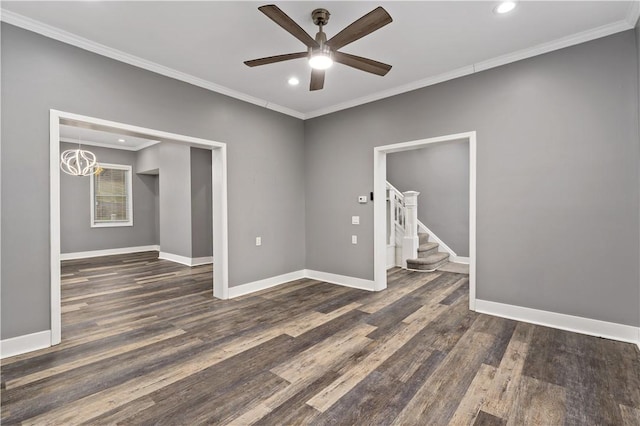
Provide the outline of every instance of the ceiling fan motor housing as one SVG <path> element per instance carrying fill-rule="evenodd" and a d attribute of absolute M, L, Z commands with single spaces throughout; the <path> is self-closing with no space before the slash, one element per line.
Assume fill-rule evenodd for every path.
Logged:
<path fill-rule="evenodd" d="M 319 8 L 320 9 L 315 9 L 312 13 L 312 19 L 315 25 L 322 26 L 326 25 L 328 22 L 330 15 L 329 11 L 325 9 Z"/>

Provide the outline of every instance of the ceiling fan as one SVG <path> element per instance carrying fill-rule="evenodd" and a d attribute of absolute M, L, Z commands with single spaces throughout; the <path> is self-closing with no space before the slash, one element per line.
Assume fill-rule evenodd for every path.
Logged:
<path fill-rule="evenodd" d="M 325 9 L 316 9 L 311 13 L 314 24 L 319 26 L 319 30 L 314 39 L 293 20 L 275 5 L 265 5 L 257 8 L 272 20 L 307 46 L 308 51 L 267 57 L 243 62 L 250 67 L 252 67 L 307 57 L 312 68 L 310 86 L 311 91 L 320 90 L 324 87 L 325 70 L 335 62 L 360 70 L 382 76 L 388 73 L 393 66 L 370 59 L 337 51 L 341 48 L 371 33 L 392 22 L 392 18 L 383 7 L 378 7 L 354 22 L 328 40 L 322 28 L 328 23 L 330 13 Z"/>

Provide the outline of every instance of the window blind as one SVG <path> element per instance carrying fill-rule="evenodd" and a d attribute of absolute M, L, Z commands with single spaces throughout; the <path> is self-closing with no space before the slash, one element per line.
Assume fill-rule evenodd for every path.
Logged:
<path fill-rule="evenodd" d="M 130 174 L 128 170 L 106 168 L 98 175 L 94 175 L 94 197 L 95 209 L 94 218 L 95 222 L 105 222 L 128 221 L 130 216 L 128 198 L 130 195 L 128 193 Z"/>

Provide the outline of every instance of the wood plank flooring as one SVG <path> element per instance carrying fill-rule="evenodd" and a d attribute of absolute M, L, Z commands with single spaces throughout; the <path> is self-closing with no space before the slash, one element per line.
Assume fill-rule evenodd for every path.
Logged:
<path fill-rule="evenodd" d="M 446 272 L 424 273 L 394 269 L 389 272 L 389 290 L 373 293 L 305 279 L 228 301 L 212 299 L 212 266 L 188 267 L 157 259 L 156 252 L 62 262 L 63 344 L 2 361 L 2 424 L 117 424 L 352 425 L 640 425 L 640 353 L 636 346 L 474 313 L 468 310 L 468 275 Z"/>

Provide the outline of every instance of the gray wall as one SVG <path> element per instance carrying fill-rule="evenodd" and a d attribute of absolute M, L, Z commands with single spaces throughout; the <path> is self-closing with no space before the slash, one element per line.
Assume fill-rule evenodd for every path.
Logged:
<path fill-rule="evenodd" d="M 469 257 L 469 144 L 467 140 L 436 143 L 420 149 L 390 154 L 387 157 L 387 180 L 402 192 L 412 190 L 420 192 L 418 199 L 418 219 L 424 224 L 459 256 Z"/>
<path fill-rule="evenodd" d="M 155 176 L 137 175 L 135 167 L 136 152 L 98 147 L 89 146 L 85 148 L 92 151 L 97 156 L 99 162 L 132 166 L 133 206 L 133 226 L 93 228 L 90 225 L 90 177 L 74 177 L 60 171 L 61 237 L 61 253 L 65 253 L 151 245 L 155 245 L 157 240 L 155 225 L 156 211 L 155 201 L 156 195 L 155 191 L 156 181 Z M 77 144 L 61 143 L 61 151 L 76 148 Z"/>
<path fill-rule="evenodd" d="M 159 184 L 160 180 L 159 176 L 160 162 L 160 148 L 161 144 L 155 144 L 150 147 L 139 150 L 136 154 L 136 166 L 137 173 L 152 176 L 154 180 L 154 184 L 155 222 L 155 245 L 160 245 L 160 221 Z"/>
<path fill-rule="evenodd" d="M 136 168 L 138 171 L 138 173 L 153 174 L 158 174 L 160 166 L 160 146 L 163 144 L 159 143 L 151 146 L 137 151 L 136 160 Z"/>
<path fill-rule="evenodd" d="M 160 211 L 160 251 L 186 257 L 192 257 L 191 194 L 191 154 L 189 145 L 163 142 L 160 147 L 159 199 Z"/>
<path fill-rule="evenodd" d="M 192 257 L 195 258 L 213 256 L 212 219 L 212 153 L 210 150 L 195 148 L 191 147 L 191 197 Z"/>
<path fill-rule="evenodd" d="M 228 161 L 229 275 L 230 287 L 302 269 L 305 265 L 303 121 L 103 57 L 2 23 L 1 49 L 2 73 L 1 117 L 2 121 L 1 204 L 2 263 L 1 268 L 1 339 L 50 329 L 49 224 L 49 109 L 54 109 L 227 143 Z M 263 235 L 263 247 L 255 247 L 255 235 Z M 246 267 L 246 258 L 253 259 L 250 269 Z"/>
<path fill-rule="evenodd" d="M 305 121 L 306 216 L 307 268 L 373 280 L 373 204 L 357 205 L 356 195 L 370 193 L 373 183 L 373 147 L 473 130 L 477 131 L 477 298 L 630 325 L 640 325 L 639 298 L 639 231 L 638 54 L 633 30 L 618 34 L 315 119 Z M 359 245 L 350 244 L 350 215 L 360 214 Z"/>

